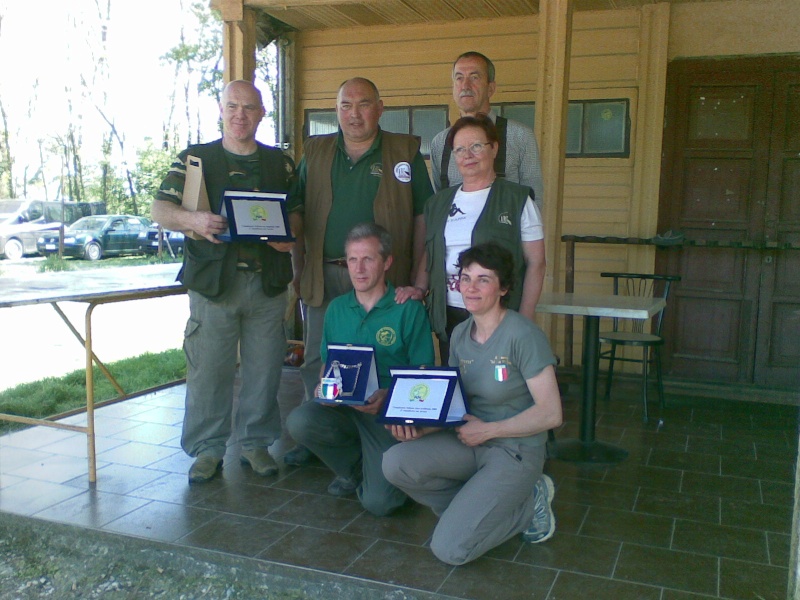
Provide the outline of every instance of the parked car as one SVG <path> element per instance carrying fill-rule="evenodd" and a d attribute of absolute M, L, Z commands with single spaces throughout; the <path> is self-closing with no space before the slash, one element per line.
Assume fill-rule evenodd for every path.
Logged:
<path fill-rule="evenodd" d="M 106 216 L 91 216 L 80 219 L 66 229 L 64 236 L 64 256 L 80 257 L 90 260 L 97 260 L 105 256 L 129 254 L 139 254 L 139 234 L 149 228 L 151 222 L 147 218 L 125 215 L 108 215 Z M 57 232 L 48 232 L 37 239 L 37 250 L 43 254 L 51 254 L 58 251 L 59 237 Z"/>
<path fill-rule="evenodd" d="M 73 223 L 83 216 L 105 214 L 106 210 L 105 204 L 101 202 L 67 202 L 24 199 L 0 200 L 0 254 L 10 260 L 17 260 L 28 254 L 35 254 L 37 250 L 37 239 L 46 233 L 59 230 L 62 221 L 67 225 Z"/>
<path fill-rule="evenodd" d="M 182 254 L 184 246 L 184 232 L 162 229 L 162 251 L 170 255 L 170 248 L 174 256 Z M 145 231 L 139 233 L 139 247 L 141 251 L 147 254 L 157 254 L 159 245 L 159 225 L 154 223 Z"/>

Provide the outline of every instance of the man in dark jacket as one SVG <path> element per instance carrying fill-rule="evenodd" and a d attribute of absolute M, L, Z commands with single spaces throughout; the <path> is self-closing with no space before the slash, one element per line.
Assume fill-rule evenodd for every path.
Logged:
<path fill-rule="evenodd" d="M 277 466 L 267 449 L 282 434 L 277 396 L 286 344 L 283 323 L 288 285 L 292 279 L 290 243 L 223 243 L 216 237 L 228 229 L 228 221 L 219 213 L 225 190 L 287 192 L 294 167 L 280 150 L 255 142 L 256 131 L 265 114 L 260 93 L 250 81 L 233 81 L 225 87 L 220 105 L 223 128 L 222 140 L 191 147 L 179 155 L 162 184 L 152 207 L 152 218 L 168 229 L 195 232 L 197 239 L 186 238 L 184 261 L 179 277 L 189 290 L 190 314 L 185 333 L 184 348 L 187 359 L 187 386 L 182 447 L 195 460 L 189 472 L 189 483 L 211 480 L 219 471 L 234 427 L 233 441 L 241 444 L 240 460 L 262 476 L 277 474 Z M 200 158 L 211 210 L 188 211 L 181 206 L 189 156 Z M 241 353 L 240 365 L 241 385 L 235 418 L 232 414 L 237 352 Z"/>

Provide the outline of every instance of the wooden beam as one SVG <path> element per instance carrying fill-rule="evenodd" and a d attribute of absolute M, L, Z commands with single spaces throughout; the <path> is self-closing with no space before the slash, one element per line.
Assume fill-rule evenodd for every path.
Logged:
<path fill-rule="evenodd" d="M 540 4 L 539 26 L 538 71 L 536 106 L 535 132 L 539 141 L 544 185 L 543 216 L 545 228 L 545 243 L 547 266 L 544 287 L 545 291 L 561 291 L 560 272 L 562 259 L 560 255 L 561 247 L 566 136 L 573 6 L 573 0 L 549 0 Z M 541 324 L 553 342 L 557 336 L 556 320 L 549 316 Z"/>
<path fill-rule="evenodd" d="M 247 5 L 266 9 L 271 8 L 293 8 L 302 7 L 325 6 L 347 5 L 358 4 L 366 5 L 373 4 L 379 4 L 386 0 L 359 0 L 355 2 L 352 0 L 248 0 Z"/>
<path fill-rule="evenodd" d="M 235 21 L 239 22 L 244 20 L 244 0 L 215 0 L 221 13 L 223 21 Z"/>
<path fill-rule="evenodd" d="M 224 82 L 228 82 L 241 79 L 251 81 L 255 81 L 256 25 L 256 14 L 252 9 L 244 8 L 244 0 L 223 0 L 221 6 L 224 24 L 223 29 Z"/>
<path fill-rule="evenodd" d="M 639 31 L 640 47 L 638 73 L 638 83 L 639 91 L 634 148 L 635 159 L 634 164 L 629 236 L 651 237 L 657 233 L 661 160 L 669 41 L 670 7 L 668 2 L 642 7 Z M 628 268 L 635 272 L 653 272 L 655 259 L 655 249 L 649 246 L 636 247 Z"/>

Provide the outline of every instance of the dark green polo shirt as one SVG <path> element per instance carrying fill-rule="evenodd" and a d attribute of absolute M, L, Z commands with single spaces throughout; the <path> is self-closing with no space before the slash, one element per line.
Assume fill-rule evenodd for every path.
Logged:
<path fill-rule="evenodd" d="M 327 360 L 327 347 L 329 343 L 374 346 L 380 387 L 388 388 L 391 382 L 389 367 L 406 366 L 433 365 L 435 360 L 431 332 L 425 308 L 419 301 L 410 300 L 400 305 L 394 301 L 395 289 L 391 284 L 387 284 L 387 292 L 367 314 L 352 291 L 333 300 L 326 311 L 321 346 L 321 357 L 324 364 Z"/>
<path fill-rule="evenodd" d="M 348 232 L 357 224 L 365 222 L 374 222 L 374 201 L 383 173 L 381 146 L 382 134 L 380 130 L 370 149 L 353 164 L 346 151 L 342 133 L 340 129 L 337 139 L 337 150 L 332 167 L 331 178 L 333 196 L 331 210 L 327 222 L 323 253 L 326 258 L 338 258 L 344 256 L 344 241 Z M 425 162 L 418 151 L 411 165 L 411 179 L 413 210 L 415 216 L 423 214 L 426 200 L 434 193 Z M 303 157 L 298 168 L 297 186 L 291 196 L 304 199 L 307 177 L 307 165 Z M 394 176 L 389 171 L 385 176 Z"/>

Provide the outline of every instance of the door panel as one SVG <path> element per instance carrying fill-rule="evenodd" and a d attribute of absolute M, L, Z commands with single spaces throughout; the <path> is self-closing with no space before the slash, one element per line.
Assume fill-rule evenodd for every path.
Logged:
<path fill-rule="evenodd" d="M 746 233 L 747 226 L 749 190 L 752 178 L 750 160 L 737 158 L 725 159 L 710 159 L 698 157 L 687 159 L 685 168 L 686 178 L 682 219 L 687 226 L 693 221 L 712 222 L 714 227 L 722 223 L 729 225 L 735 223 L 742 224 Z"/>
<path fill-rule="evenodd" d="M 776 75 L 767 200 L 765 212 L 764 237 L 767 247 L 762 260 L 762 275 L 754 381 L 766 385 L 793 386 L 800 382 L 800 277 L 800 250 L 785 249 L 787 244 L 800 245 L 800 132 L 800 73 L 783 72 Z"/>
<path fill-rule="evenodd" d="M 800 61 L 790 58 L 717 61 L 677 61 L 669 67 L 664 159 L 662 178 L 659 230 L 682 229 L 688 242 L 682 249 L 659 252 L 658 268 L 664 272 L 681 274 L 682 280 L 675 289 L 665 330 L 667 336 L 666 369 L 671 375 L 728 382 L 757 383 L 777 387 L 798 386 L 800 378 L 800 210 Z"/>
<path fill-rule="evenodd" d="M 739 148 L 752 145 L 754 129 L 754 113 L 756 98 L 758 94 L 758 86 L 737 86 L 715 87 L 692 86 L 689 95 L 689 109 L 687 135 L 687 146 L 698 148 L 703 146 L 719 148 L 727 144 L 734 148 Z"/>

